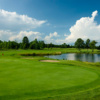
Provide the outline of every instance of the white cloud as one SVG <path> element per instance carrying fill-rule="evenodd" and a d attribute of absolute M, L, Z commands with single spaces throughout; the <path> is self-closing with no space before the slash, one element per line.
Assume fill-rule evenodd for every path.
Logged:
<path fill-rule="evenodd" d="M 72 43 L 76 41 L 77 38 L 81 38 L 85 40 L 88 38 L 90 38 L 92 40 L 96 40 L 100 42 L 100 25 L 96 24 L 98 23 L 94 21 L 94 20 L 98 13 L 98 11 L 94 11 L 92 14 L 92 17 L 82 17 L 81 19 L 77 20 L 75 25 L 70 28 L 71 35 L 70 33 L 70 35 L 66 37 L 66 42 Z"/>
<path fill-rule="evenodd" d="M 55 42 L 57 44 L 61 44 L 66 43 L 66 40 L 64 39 L 56 39 Z"/>
<path fill-rule="evenodd" d="M 36 32 L 30 31 L 29 32 L 25 31 L 21 31 L 19 34 L 11 36 L 10 38 L 9 36 L 9 40 L 17 40 L 21 41 L 24 36 L 27 36 L 30 40 L 34 40 L 35 38 L 40 39 L 41 39 L 41 33 L 40 32 Z"/>
<path fill-rule="evenodd" d="M 63 35 L 66 37 L 69 35 L 65 34 Z"/>
<path fill-rule="evenodd" d="M 32 29 L 40 26 L 47 21 L 44 20 L 39 20 L 29 17 L 26 15 L 20 15 L 15 12 L 9 12 L 4 10 L 0 10 L 0 30 L 4 30 L 17 31 L 24 31 Z"/>
<path fill-rule="evenodd" d="M 45 36 L 44 40 L 48 43 L 53 42 L 54 41 L 54 37 L 58 37 L 59 36 L 57 32 L 53 32 L 55 33 L 51 33 L 47 36 Z"/>
<path fill-rule="evenodd" d="M 9 31 L 0 30 L 0 36 L 2 36 L 2 34 L 5 35 L 11 35 L 13 33 Z"/>
<path fill-rule="evenodd" d="M 36 28 L 40 26 L 47 21 L 43 20 L 38 20 L 34 18 L 29 17 L 26 15 L 20 15 L 15 12 L 11 12 L 3 10 L 0 10 L 0 39 L 3 40 L 7 40 L 5 41 L 10 40 L 19 40 L 17 41 L 23 40 L 21 39 L 25 36 L 29 37 L 30 40 L 36 39 L 35 38 L 39 39 L 42 37 L 39 35 L 42 35 L 38 32 L 34 32 L 29 30 Z"/>
<path fill-rule="evenodd" d="M 5 31 L 7 30 L 3 31 L 5 30 L 0 30 L 0 40 L 8 40 L 8 37 L 12 35 L 13 33 L 10 31 Z"/>
<path fill-rule="evenodd" d="M 52 33 L 50 33 L 49 36 L 46 36 L 45 39 L 51 39 L 53 37 L 57 37 L 58 35 L 58 33 L 56 32 Z"/>
<path fill-rule="evenodd" d="M 98 11 L 97 10 L 93 12 L 92 15 L 93 21 L 97 15 Z"/>

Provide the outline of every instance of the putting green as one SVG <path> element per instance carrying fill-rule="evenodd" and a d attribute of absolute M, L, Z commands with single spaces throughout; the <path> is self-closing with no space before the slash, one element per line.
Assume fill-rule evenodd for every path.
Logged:
<path fill-rule="evenodd" d="M 10 95 L 11 96 L 16 95 L 16 97 L 21 96 L 25 97 L 27 95 L 32 95 L 32 97 L 34 93 L 37 93 L 38 95 L 38 92 L 54 90 L 59 89 L 68 88 L 76 86 L 81 86 L 90 83 L 94 81 L 98 78 L 98 75 L 94 72 L 87 68 L 80 67 L 78 66 L 64 65 L 57 63 L 47 63 L 36 61 L 31 60 L 27 59 L 7 59 L 3 60 L 1 58 L 0 67 L 0 94 L 1 98 L 3 96 L 5 97 Z M 13 60 L 13 62 L 11 61 Z"/>

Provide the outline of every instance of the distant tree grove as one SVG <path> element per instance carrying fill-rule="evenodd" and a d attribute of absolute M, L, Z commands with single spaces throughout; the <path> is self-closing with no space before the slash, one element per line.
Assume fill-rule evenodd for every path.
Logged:
<path fill-rule="evenodd" d="M 82 48 L 86 48 L 88 52 L 88 49 L 92 49 L 92 51 L 93 53 L 95 48 L 99 50 L 100 50 L 100 46 L 96 46 L 97 42 L 94 40 L 90 41 L 90 39 L 88 39 L 85 41 L 80 38 L 78 38 L 75 43 L 75 48 L 77 48 L 80 52 Z"/>
<path fill-rule="evenodd" d="M 58 48 L 73 48 L 74 46 L 69 45 L 65 43 L 64 43 L 60 45 L 53 44 L 51 43 L 47 44 L 43 41 L 39 41 L 36 39 L 30 42 L 29 41 L 28 37 L 26 35 L 24 38 L 23 36 L 22 42 L 18 43 L 17 41 L 1 41 L 0 39 L 0 48 L 1 50 L 6 49 L 44 49 L 45 48 L 52 49 L 53 47 Z"/>
<path fill-rule="evenodd" d="M 75 45 L 74 46 L 64 43 L 60 45 L 55 44 L 51 43 L 47 44 L 43 41 L 39 41 L 36 39 L 30 42 L 29 41 L 28 37 L 26 36 L 24 36 L 22 40 L 23 41 L 19 43 L 16 41 L 1 41 L 0 39 L 0 48 L 1 50 L 8 49 L 42 49 L 46 48 L 50 49 L 55 48 L 77 48 L 80 52 L 82 48 L 83 49 L 87 49 L 87 52 L 91 47 L 92 51 L 93 52 L 96 47 L 99 51 L 100 50 L 100 46 L 96 46 L 96 42 L 97 43 L 95 40 L 91 41 L 89 40 L 91 39 L 88 39 L 85 41 L 80 38 L 79 38 L 75 41 Z"/>

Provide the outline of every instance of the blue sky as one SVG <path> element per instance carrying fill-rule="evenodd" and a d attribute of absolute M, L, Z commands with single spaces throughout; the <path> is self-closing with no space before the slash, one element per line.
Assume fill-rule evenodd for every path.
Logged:
<path fill-rule="evenodd" d="M 0 35 L 1 40 L 14 40 L 21 41 L 22 37 L 25 35 L 27 35 L 31 41 L 32 40 L 35 38 L 38 38 L 39 40 L 43 40 L 48 43 L 53 42 L 59 44 L 64 42 L 68 43 L 72 43 L 75 42 L 76 39 L 80 37 L 84 39 L 85 41 L 88 37 L 89 38 L 92 40 L 94 39 L 100 42 L 98 37 L 100 36 L 99 33 L 100 29 L 99 31 L 100 17 L 99 13 L 100 11 L 100 1 L 98 0 L 0 0 L 0 7 L 1 11 L 0 16 L 1 14 L 0 27 Z M 36 23 L 34 20 L 29 21 L 28 25 L 26 20 L 30 20 L 28 18 L 36 19 Z M 91 20 L 93 12 L 95 13 L 94 15 L 95 17 L 92 22 Z M 27 15 L 27 18 L 24 16 L 25 18 L 21 17 L 23 16 L 21 15 Z M 14 11 L 17 14 L 13 14 Z M 84 28 L 84 31 L 81 29 Z M 95 32 L 97 33 L 92 33 Z M 5 16 L 6 14 L 6 18 Z M 22 27 L 21 25 L 22 23 Z M 94 37 L 95 35 L 95 39 Z"/>

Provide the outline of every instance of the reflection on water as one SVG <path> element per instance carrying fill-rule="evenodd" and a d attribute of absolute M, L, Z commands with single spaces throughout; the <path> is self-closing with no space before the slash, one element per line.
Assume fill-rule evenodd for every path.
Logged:
<path fill-rule="evenodd" d="M 73 60 L 77 60 L 89 62 L 100 62 L 100 54 L 82 54 L 72 53 L 69 53 L 60 55 L 56 55 L 44 56 L 46 57 L 56 59 L 60 59 Z"/>

